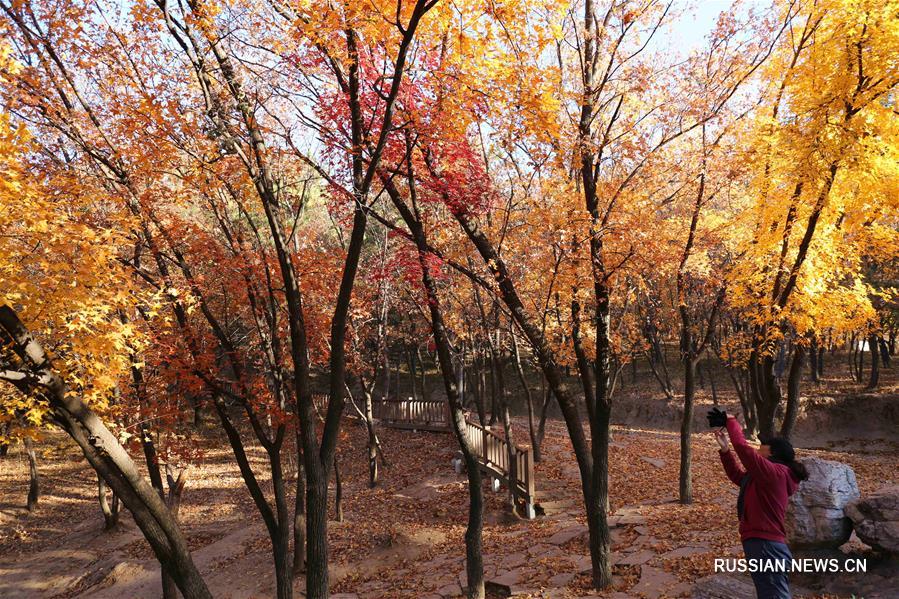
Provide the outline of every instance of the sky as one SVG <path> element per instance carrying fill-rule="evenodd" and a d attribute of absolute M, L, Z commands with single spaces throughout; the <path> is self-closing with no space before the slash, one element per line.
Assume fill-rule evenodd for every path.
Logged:
<path fill-rule="evenodd" d="M 671 45 L 686 52 L 700 45 L 712 30 L 720 13 L 728 8 L 733 4 L 732 0 L 675 0 L 674 6 L 676 10 L 685 11 L 684 15 L 673 24 L 670 34 Z M 744 9 L 755 5 L 761 7 L 770 3 L 765 0 L 743 0 Z"/>

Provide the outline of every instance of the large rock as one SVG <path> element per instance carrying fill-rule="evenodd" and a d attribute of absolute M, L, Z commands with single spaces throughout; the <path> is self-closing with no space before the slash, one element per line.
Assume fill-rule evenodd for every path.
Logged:
<path fill-rule="evenodd" d="M 866 497 L 851 502 L 845 506 L 845 512 L 852 521 L 857 535 L 861 541 L 875 548 L 894 553 L 899 553 L 899 485 L 893 485 L 879 490 Z"/>
<path fill-rule="evenodd" d="M 852 522 L 844 512 L 845 506 L 860 496 L 854 472 L 847 464 L 813 457 L 800 460 L 808 470 L 809 479 L 801 483 L 798 489 L 790 499 L 786 514 L 786 527 L 788 542 L 794 548 L 832 548 L 840 546 L 848 540 L 852 531 Z"/>

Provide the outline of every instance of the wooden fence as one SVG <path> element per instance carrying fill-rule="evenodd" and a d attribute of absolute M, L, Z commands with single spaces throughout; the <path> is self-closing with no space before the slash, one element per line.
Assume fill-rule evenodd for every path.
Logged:
<path fill-rule="evenodd" d="M 451 432 L 451 419 L 448 403 L 444 401 L 418 400 L 407 399 L 409 400 L 372 400 L 373 416 L 389 427 L 444 432 Z"/>
<path fill-rule="evenodd" d="M 482 470 L 489 475 L 502 481 L 513 490 L 515 496 L 524 502 L 525 512 L 528 518 L 533 518 L 536 494 L 535 485 L 533 448 L 526 446 L 515 446 L 513 454 L 514 471 L 510 466 L 509 444 L 502 436 L 466 418 L 466 431 L 473 452 Z"/>

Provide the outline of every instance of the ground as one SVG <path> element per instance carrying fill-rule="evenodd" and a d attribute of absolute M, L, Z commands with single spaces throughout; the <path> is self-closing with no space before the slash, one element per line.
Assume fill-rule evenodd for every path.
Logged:
<path fill-rule="evenodd" d="M 740 555 L 735 509 L 737 490 L 723 475 L 712 436 L 698 425 L 694 437 L 694 503 L 686 507 L 676 503 L 679 439 L 664 418 L 644 418 L 648 425 L 632 422 L 649 401 L 661 414 L 669 409 L 650 389 L 624 390 L 619 401 L 628 423 L 613 427 L 610 467 L 611 521 L 613 538 L 614 589 L 598 595 L 589 589 L 586 531 L 575 461 L 561 420 L 548 421 L 543 461 L 536 466 L 538 497 L 545 514 L 532 521 L 507 515 L 504 492 L 485 491 L 487 506 L 483 545 L 489 590 L 495 596 L 649 598 L 687 596 L 695 580 L 713 573 L 713 558 Z M 464 579 L 464 535 L 467 513 L 466 477 L 454 474 L 451 463 L 457 447 L 449 434 L 392 430 L 380 431 L 388 463 L 377 488 L 368 489 L 364 429 L 348 417 L 338 453 L 344 488 L 344 521 L 330 523 L 329 537 L 332 554 L 332 591 L 338 597 L 425 597 L 434 599 L 460 596 Z M 145 541 L 126 513 L 119 531 L 105 532 L 96 497 L 96 478 L 73 444 L 59 433 L 51 433 L 39 444 L 43 496 L 34 514 L 24 510 L 28 467 L 20 447 L 0 462 L 0 597 L 35 598 L 93 597 L 159 597 L 158 568 Z M 272 597 L 274 588 L 268 539 L 221 436 L 210 421 L 196 436 L 202 455 L 190 468 L 180 516 L 196 561 L 216 598 Z M 898 481 L 896 440 L 870 426 L 865 443 L 848 444 L 831 434 L 817 449 L 810 442 L 798 453 L 848 462 L 855 470 L 862 494 Z M 807 439 L 847 402 L 865 400 L 832 393 L 811 398 L 797 437 Z M 831 581 L 802 580 L 814 590 L 805 597 L 849 597 L 863 581 L 833 577 Z M 263 453 L 257 450 L 252 455 L 258 473 L 264 472 Z M 521 439 L 525 438 L 526 422 L 518 417 L 514 423 Z M 877 395 L 879 405 L 895 403 L 895 395 Z M 708 398 L 702 393 L 698 419 L 708 407 Z M 845 549 L 864 551 L 856 542 Z M 862 552 L 874 564 L 879 557 Z M 299 597 L 304 581 L 295 582 Z M 839 423 L 829 422 L 830 433 Z"/>

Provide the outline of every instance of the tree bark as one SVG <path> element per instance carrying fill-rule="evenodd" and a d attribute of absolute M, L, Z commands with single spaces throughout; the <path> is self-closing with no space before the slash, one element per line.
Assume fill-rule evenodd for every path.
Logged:
<path fill-rule="evenodd" d="M 36 453 L 35 453 L 32 441 L 29 436 L 25 436 L 23 441 L 26 452 L 29 465 L 29 489 L 27 497 L 27 508 L 29 512 L 34 511 L 40 498 L 40 483 L 38 470 Z"/>
<path fill-rule="evenodd" d="M 517 374 L 525 396 L 528 420 L 528 428 L 531 445 L 534 455 L 535 462 L 539 462 L 539 444 L 537 426 L 533 401 L 533 395 L 528 385 L 523 368 L 518 344 L 516 336 L 513 331 L 511 336 L 513 352 L 516 369 Z"/>
<path fill-rule="evenodd" d="M 420 346 L 416 346 L 416 355 L 419 367 L 421 396 L 423 400 L 428 400 L 429 396 L 427 384 L 427 371 L 425 362 L 422 356 Z"/>
<path fill-rule="evenodd" d="M 303 466 L 302 451 L 299 439 L 296 439 L 298 456 L 296 483 L 296 489 L 294 511 L 293 534 L 294 547 L 292 571 L 294 578 L 305 572 L 306 540 L 305 497 L 305 478 L 303 472 Z"/>
<path fill-rule="evenodd" d="M 879 340 L 877 334 L 873 334 L 868 337 L 869 348 L 871 356 L 871 365 L 869 379 L 865 389 L 872 390 L 876 389 L 879 381 L 880 371 Z"/>
<path fill-rule="evenodd" d="M 813 337 L 810 345 L 809 352 L 810 359 L 809 362 L 809 371 L 812 382 L 818 384 L 820 381 L 818 367 L 818 347 L 819 345 L 817 337 Z"/>
<path fill-rule="evenodd" d="M 110 531 L 118 528 L 120 509 L 120 503 L 117 496 L 113 493 L 111 504 L 107 496 L 107 486 L 105 480 L 98 475 L 98 497 L 99 503 L 104 520 L 104 531 Z"/>
<path fill-rule="evenodd" d="M 797 420 L 800 407 L 800 389 L 805 357 L 805 347 L 798 343 L 794 345 L 794 352 L 788 376 L 787 391 L 787 403 L 784 418 L 780 432 L 780 436 L 790 439 Z"/>
<path fill-rule="evenodd" d="M 691 465 L 692 451 L 691 443 L 692 425 L 695 395 L 697 360 L 689 355 L 683 359 L 684 371 L 684 407 L 680 431 L 680 458 L 679 481 L 679 499 L 681 504 L 688 505 L 693 502 Z"/>
<path fill-rule="evenodd" d="M 343 501 L 342 482 L 340 474 L 339 463 L 337 459 L 335 458 L 333 466 L 335 478 L 335 522 L 343 522 L 344 518 L 343 509 Z"/>

